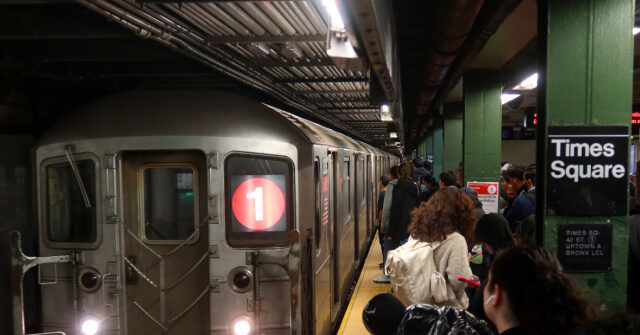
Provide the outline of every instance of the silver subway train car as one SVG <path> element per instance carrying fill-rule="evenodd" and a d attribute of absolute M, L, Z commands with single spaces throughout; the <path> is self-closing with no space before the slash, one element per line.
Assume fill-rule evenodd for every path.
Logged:
<path fill-rule="evenodd" d="M 345 303 L 358 266 L 363 260 L 374 231 L 373 225 L 379 178 L 398 158 L 385 152 L 314 123 L 240 96 L 204 90 L 154 90 L 129 92 L 101 99 L 63 118 L 40 137 L 35 149 L 39 236 L 38 280 L 40 284 L 43 330 L 77 334 L 330 334 Z"/>

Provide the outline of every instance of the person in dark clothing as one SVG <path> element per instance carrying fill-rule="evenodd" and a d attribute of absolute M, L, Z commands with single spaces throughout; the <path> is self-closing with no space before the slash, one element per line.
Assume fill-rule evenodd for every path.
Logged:
<path fill-rule="evenodd" d="M 483 264 L 477 268 L 478 272 L 474 272 L 481 280 L 481 286 L 474 291 L 471 295 L 468 310 L 478 318 L 490 322 L 485 313 L 483 307 L 484 304 L 483 295 L 484 288 L 487 283 L 487 273 L 496 253 L 507 248 L 514 246 L 514 242 L 507 221 L 500 214 L 494 213 L 488 213 L 479 220 L 476 226 L 474 237 L 476 241 L 482 243 L 482 248 Z"/>
<path fill-rule="evenodd" d="M 410 179 L 410 166 L 406 163 L 402 163 L 397 167 L 398 183 L 394 186 L 393 191 L 389 221 L 389 228 L 388 237 L 392 247 L 387 250 L 394 249 L 404 243 L 407 239 L 409 235 L 407 231 L 411 218 L 410 212 L 419 205 L 418 186 Z"/>
<path fill-rule="evenodd" d="M 383 234 L 381 228 L 381 223 L 383 207 L 384 199 L 386 188 L 390 181 L 389 177 L 385 175 L 380 177 L 380 187 L 381 191 L 378 198 L 377 205 L 377 216 L 375 224 L 379 239 L 381 249 L 384 256 L 384 251 L 383 242 L 384 244 Z M 379 265 L 382 269 L 384 266 L 384 261 Z"/>
<path fill-rule="evenodd" d="M 526 189 L 526 191 L 517 196 L 512 204 L 511 208 L 505 216 L 510 226 L 512 232 L 514 233 L 519 230 L 517 229 L 518 224 L 524 220 L 527 216 L 535 214 L 535 187 L 536 171 L 535 166 L 529 167 L 524 171 L 524 182 L 520 189 Z"/>
<path fill-rule="evenodd" d="M 395 334 L 406 309 L 403 303 L 393 295 L 389 293 L 382 293 L 373 297 L 365 306 L 362 312 L 362 321 L 366 328 L 371 334 L 380 335 Z"/>
<path fill-rule="evenodd" d="M 440 181 L 440 188 L 452 187 L 456 187 L 457 179 L 457 178 L 456 174 L 452 171 L 444 171 L 439 175 Z"/>
<path fill-rule="evenodd" d="M 414 158 L 412 162 L 412 166 L 411 179 L 415 182 L 417 183 L 419 181 L 420 177 L 424 176 L 431 175 L 430 171 L 427 170 L 424 166 L 424 161 L 421 157 L 417 156 L 419 157 Z"/>
<path fill-rule="evenodd" d="M 511 188 L 508 177 L 504 171 L 500 174 L 500 184 L 501 190 L 500 192 L 502 201 L 501 202 L 500 208 L 503 209 L 503 215 L 507 215 L 515 199 L 515 191 Z M 504 203 L 504 206 L 501 204 Z"/>
<path fill-rule="evenodd" d="M 640 200 L 640 187 L 636 187 L 635 190 L 636 205 L 632 208 L 629 219 L 629 238 L 627 291 L 627 306 L 629 311 L 635 313 L 640 313 L 640 287 L 638 287 L 638 283 L 640 283 L 640 205 L 637 200 Z M 636 174 L 639 174 L 640 160 L 636 164 Z"/>
<path fill-rule="evenodd" d="M 524 175 L 526 167 L 521 165 L 513 165 L 505 171 L 505 174 L 511 187 L 515 192 L 516 196 L 520 195 L 525 192 L 526 192 L 526 188 L 525 184 Z"/>
<path fill-rule="evenodd" d="M 501 335 L 508 334 L 543 334 L 547 335 L 566 334 L 582 329 L 590 321 L 600 317 L 596 308 L 577 287 L 569 277 L 563 273 L 562 267 L 559 262 L 551 252 L 539 247 L 527 247 L 519 246 L 507 249 L 497 256 L 491 266 L 488 277 L 488 282 L 484 289 L 484 310 L 487 316 L 494 324 Z"/>
<path fill-rule="evenodd" d="M 476 217 L 478 221 L 485 215 L 482 205 L 483 204 L 479 201 L 477 192 L 472 188 L 468 187 L 462 187 L 461 189 L 472 201 L 474 206 L 474 210 Z"/>
<path fill-rule="evenodd" d="M 438 184 L 433 177 L 434 176 L 428 175 L 430 176 L 426 176 L 422 177 L 422 181 L 421 183 L 426 186 L 427 190 L 426 192 L 421 192 L 420 195 L 420 201 L 426 203 L 431 197 L 439 188 Z"/>

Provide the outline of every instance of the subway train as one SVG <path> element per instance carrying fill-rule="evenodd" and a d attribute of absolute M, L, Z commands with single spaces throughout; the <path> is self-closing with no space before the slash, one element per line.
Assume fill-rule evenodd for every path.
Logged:
<path fill-rule="evenodd" d="M 346 303 L 358 267 L 363 261 L 375 231 L 373 225 L 380 178 L 399 158 L 320 125 L 242 96 L 206 90 L 138 90 L 103 98 L 61 118 L 40 136 L 35 148 L 39 242 L 38 274 L 43 331 L 70 334 L 331 334 Z"/>

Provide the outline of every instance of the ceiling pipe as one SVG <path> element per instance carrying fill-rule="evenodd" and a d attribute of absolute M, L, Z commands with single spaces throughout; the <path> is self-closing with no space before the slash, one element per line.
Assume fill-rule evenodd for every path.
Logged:
<path fill-rule="evenodd" d="M 433 110 L 441 105 L 445 100 L 449 93 L 485 46 L 488 40 L 496 31 L 502 23 L 518 6 L 523 0 L 488 0 L 478 14 L 472 29 L 454 62 L 450 66 L 439 86 L 428 93 L 431 97 L 428 108 L 418 115 L 426 116 L 426 112 Z M 426 121 L 426 117 L 418 117 L 412 124 L 410 128 L 408 142 L 411 147 L 416 145 L 418 136 Z"/>
<path fill-rule="evenodd" d="M 484 1 L 485 0 L 446 0 L 441 1 L 430 38 L 430 45 L 426 56 L 427 62 L 423 73 L 422 80 L 418 94 L 416 113 L 419 116 L 425 115 L 429 109 L 434 98 L 451 65 L 454 61 L 462 48 L 469 32 Z"/>

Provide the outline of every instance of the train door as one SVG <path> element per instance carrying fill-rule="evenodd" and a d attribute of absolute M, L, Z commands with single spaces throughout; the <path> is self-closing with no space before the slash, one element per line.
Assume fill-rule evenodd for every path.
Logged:
<path fill-rule="evenodd" d="M 316 334 L 328 334 L 331 330 L 331 322 L 330 322 L 333 281 L 331 277 L 331 259 L 332 255 L 331 246 L 331 228 L 333 223 L 333 219 L 330 214 L 331 210 L 330 198 L 332 185 L 331 180 L 331 154 L 323 157 L 316 156 L 314 164 L 315 186 L 315 214 L 314 255 L 315 259 L 314 264 L 314 276 L 316 328 Z"/>
<path fill-rule="evenodd" d="M 365 155 L 359 153 L 355 158 L 356 163 L 355 170 L 355 195 L 356 229 L 356 242 L 355 261 L 354 266 L 357 267 L 362 259 L 366 250 L 368 231 L 366 193 L 366 183 Z"/>
<path fill-rule="evenodd" d="M 207 206 L 207 195 L 205 157 L 201 152 L 192 151 L 174 152 L 126 152 L 123 156 L 123 189 L 124 211 L 124 246 L 126 285 L 126 320 L 127 334 L 142 334 L 159 333 L 180 335 L 187 334 L 208 334 L 210 326 L 209 317 L 208 231 L 205 223 Z"/>

